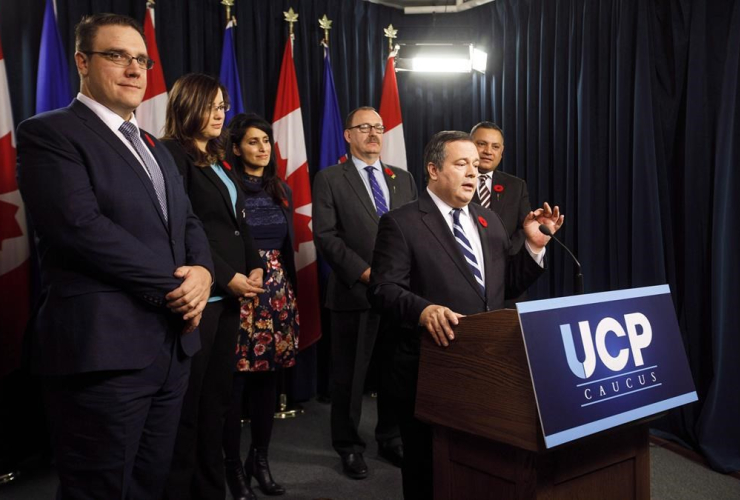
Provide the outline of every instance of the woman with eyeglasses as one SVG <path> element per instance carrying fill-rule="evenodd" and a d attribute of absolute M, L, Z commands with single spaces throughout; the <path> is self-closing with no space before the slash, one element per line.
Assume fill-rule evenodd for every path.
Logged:
<path fill-rule="evenodd" d="M 179 169 L 194 212 L 202 222 L 209 240 L 215 269 L 215 276 L 212 293 L 200 324 L 201 350 L 192 358 L 189 382 L 183 405 L 165 497 L 171 499 L 221 499 L 225 498 L 223 457 L 221 447 L 224 418 L 229 408 L 233 375 L 233 358 L 239 325 L 239 300 L 254 297 L 264 291 L 262 287 L 264 265 L 245 219 L 244 200 L 234 171 L 225 158 L 225 147 L 222 139 L 225 114 L 229 107 L 227 91 L 215 78 L 201 74 L 188 74 L 177 80 L 170 92 L 167 110 L 164 143 L 174 158 Z"/>
<path fill-rule="evenodd" d="M 240 462 L 241 408 L 246 395 L 250 416 L 251 444 L 244 466 L 246 482 L 234 477 L 232 492 L 234 498 L 248 498 L 250 476 L 254 476 L 263 492 L 268 495 L 282 495 L 286 490 L 273 480 L 268 463 L 268 453 L 277 395 L 277 370 L 294 366 L 298 347 L 299 320 L 295 292 L 296 274 L 293 249 L 292 193 L 289 187 L 278 178 L 274 156 L 272 128 L 264 119 L 254 114 L 238 114 L 229 123 L 229 139 L 227 153 L 240 177 L 240 184 L 245 194 L 243 208 L 247 215 L 247 222 L 254 236 L 266 269 L 263 287 L 265 291 L 252 298 L 242 298 L 240 330 L 236 354 L 232 404 L 227 415 L 223 438 L 223 447 L 227 463 Z"/>

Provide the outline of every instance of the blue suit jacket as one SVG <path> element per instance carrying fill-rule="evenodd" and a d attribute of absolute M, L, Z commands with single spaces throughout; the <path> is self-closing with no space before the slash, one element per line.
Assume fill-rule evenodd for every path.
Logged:
<path fill-rule="evenodd" d="M 75 99 L 69 107 L 36 116 L 21 123 L 18 129 L 18 183 L 35 231 L 40 264 L 41 290 L 39 306 L 29 327 L 32 371 L 40 374 L 59 375 L 94 371 L 144 368 L 154 360 L 168 332 L 176 334 L 185 354 L 192 355 L 200 348 L 199 331 L 180 336 L 184 321 L 165 307 L 165 295 L 179 286 L 182 281 L 173 276 L 174 269 L 183 265 L 201 265 L 214 272 L 207 239 L 200 222 L 193 214 L 178 171 L 167 148 L 143 132 L 142 138 L 162 169 L 167 189 L 169 222 L 165 222 L 150 179 L 135 156 L 92 110 Z"/>

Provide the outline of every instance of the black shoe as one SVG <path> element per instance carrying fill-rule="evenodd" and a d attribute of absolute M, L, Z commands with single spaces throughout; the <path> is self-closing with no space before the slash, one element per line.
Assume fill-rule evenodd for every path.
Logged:
<path fill-rule="evenodd" d="M 286 492 L 285 488 L 275 482 L 271 475 L 267 455 L 267 448 L 258 448 L 250 447 L 249 454 L 245 462 L 244 467 L 247 474 L 251 474 L 257 481 L 262 492 L 267 495 L 274 496 L 282 495 Z"/>
<path fill-rule="evenodd" d="M 249 475 L 245 475 L 241 460 L 237 459 L 224 459 L 224 466 L 226 481 L 232 496 L 235 500 L 256 500 L 256 496 L 250 486 L 251 479 Z"/>
<path fill-rule="evenodd" d="M 396 467 L 401 467 L 403 462 L 403 444 L 389 445 L 379 445 L 378 452 L 379 456 L 386 460 Z"/>
<path fill-rule="evenodd" d="M 349 477 L 353 479 L 365 479 L 368 475 L 368 468 L 361 453 L 350 453 L 345 455 L 341 455 L 341 457 L 343 468 L 343 472 Z"/>

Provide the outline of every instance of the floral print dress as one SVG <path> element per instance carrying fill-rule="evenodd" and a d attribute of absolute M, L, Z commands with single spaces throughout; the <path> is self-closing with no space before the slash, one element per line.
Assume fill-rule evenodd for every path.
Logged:
<path fill-rule="evenodd" d="M 295 358 L 298 351 L 299 317 L 296 298 L 280 250 L 288 237 L 287 221 L 279 205 L 267 194 L 262 186 L 262 179 L 244 174 L 243 185 L 245 192 L 245 207 L 248 224 L 259 248 L 259 252 L 265 264 L 266 270 L 263 282 L 265 292 L 253 298 L 241 298 L 240 319 L 240 327 L 236 351 L 236 371 L 268 371 L 295 366 Z"/>

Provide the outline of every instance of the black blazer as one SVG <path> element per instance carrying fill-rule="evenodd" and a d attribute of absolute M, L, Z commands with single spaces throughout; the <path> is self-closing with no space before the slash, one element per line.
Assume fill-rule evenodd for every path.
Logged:
<path fill-rule="evenodd" d="M 186 192 L 190 198 L 194 212 L 202 222 L 211 248 L 215 270 L 215 282 L 212 294 L 231 297 L 232 295 L 227 286 L 236 273 L 248 275 L 251 270 L 264 267 L 255 242 L 246 223 L 243 193 L 230 165 L 223 163 L 224 169 L 237 187 L 236 214 L 227 188 L 211 167 L 198 167 L 193 163 L 193 159 L 177 141 L 166 139 L 163 143 L 171 153 L 182 176 Z"/>
<path fill-rule="evenodd" d="M 362 310 L 370 307 L 366 297 L 367 286 L 359 281 L 360 276 L 371 264 L 379 220 L 374 204 L 353 162 L 350 160 L 341 164 L 329 167 L 318 172 L 314 178 L 312 195 L 314 239 L 319 252 L 332 269 L 326 291 L 326 307 L 333 310 Z M 393 210 L 415 199 L 417 192 L 412 176 L 404 170 L 382 164 L 383 174 L 389 189 L 389 209 Z M 388 175 L 388 168 L 394 174 Z"/>
<path fill-rule="evenodd" d="M 495 170 L 492 175 L 491 204 L 490 209 L 500 216 L 506 231 L 512 241 L 512 252 L 516 254 L 521 248 L 525 239 L 521 226 L 522 222 L 531 210 L 526 182 L 519 178 L 509 174 Z M 472 201 L 480 204 L 477 188 Z M 501 185 L 504 191 L 496 192 L 493 188 L 497 185 Z"/>
<path fill-rule="evenodd" d="M 168 221 L 164 220 L 152 183 L 139 161 L 116 134 L 87 106 L 75 99 L 69 107 L 38 115 L 21 123 L 18 129 L 18 184 L 36 233 L 41 279 L 40 305 L 29 325 L 31 369 L 39 374 L 60 375 L 105 370 L 140 369 L 149 365 L 158 354 L 168 332 L 176 334 L 184 352 L 192 356 L 200 347 L 199 332 L 180 335 L 184 325 L 180 316 L 170 313 L 166 306 L 165 295 L 180 286 L 181 281 L 173 276 L 175 269 L 184 265 L 200 265 L 214 272 L 206 235 L 200 222 L 194 214 L 171 155 L 156 139 L 142 131 L 142 139 L 162 170 L 167 193 Z"/>
<path fill-rule="evenodd" d="M 386 214 L 381 218 L 374 253 L 368 299 L 375 309 L 390 316 L 398 326 L 400 344 L 394 362 L 394 372 L 406 374 L 396 381 L 410 398 L 414 394 L 421 336 L 430 334 L 418 325 L 421 312 L 428 306 L 434 304 L 442 305 L 462 314 L 469 315 L 503 308 L 505 298 L 516 297 L 544 272 L 523 247 L 516 255 L 510 255 L 510 240 L 498 216 L 492 212 L 476 204 L 469 204 L 470 214 L 477 223 L 484 259 L 486 293 L 482 293 L 469 268 L 449 227 L 428 193 L 424 189 L 418 200 Z"/>

